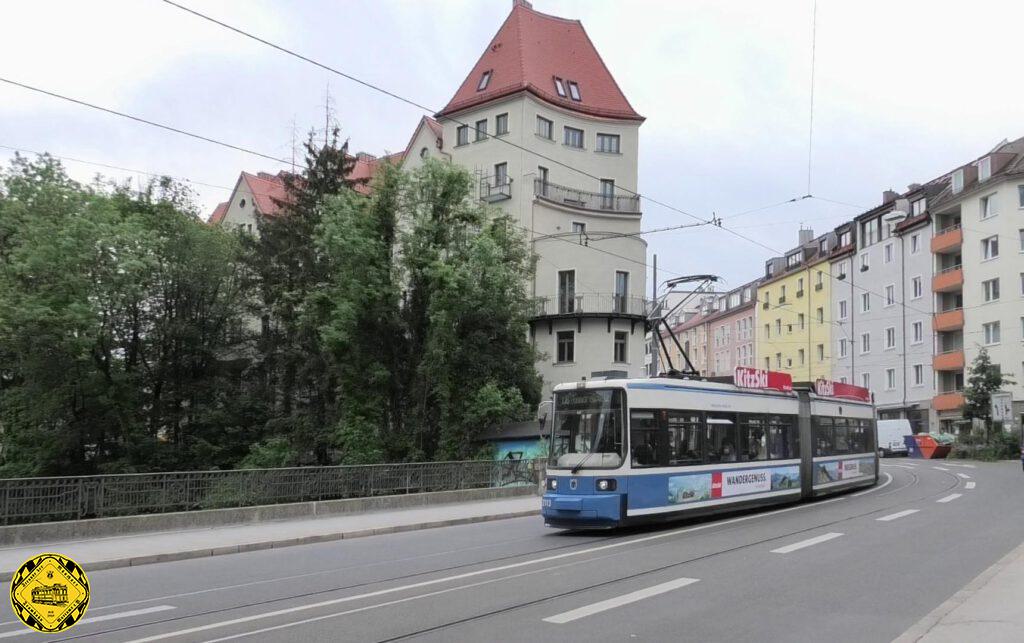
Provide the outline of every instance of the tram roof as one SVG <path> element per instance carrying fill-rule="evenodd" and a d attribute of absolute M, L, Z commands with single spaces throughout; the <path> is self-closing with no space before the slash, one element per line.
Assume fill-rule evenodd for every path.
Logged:
<path fill-rule="evenodd" d="M 741 387 L 731 383 L 692 379 L 687 379 L 668 377 L 644 378 L 594 379 L 559 384 L 553 387 L 553 392 L 558 392 L 583 389 L 624 388 L 647 388 L 662 386 L 673 389 L 684 389 L 733 392 L 746 395 L 763 395 L 777 397 L 796 398 L 796 391 L 786 392 L 773 389 L 761 389 Z M 872 405 L 869 403 L 842 397 L 831 397 L 819 395 L 812 390 L 809 392 L 812 399 L 853 404 Z"/>

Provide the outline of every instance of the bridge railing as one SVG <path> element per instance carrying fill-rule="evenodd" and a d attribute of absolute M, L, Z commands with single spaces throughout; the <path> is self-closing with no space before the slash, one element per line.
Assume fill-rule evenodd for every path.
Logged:
<path fill-rule="evenodd" d="M 194 471 L 136 474 L 0 479 L 0 524 L 58 521 L 196 510 L 467 489 L 536 485 L 544 474 L 544 460 L 522 459 L 493 461 L 462 461 L 211 471 Z"/>

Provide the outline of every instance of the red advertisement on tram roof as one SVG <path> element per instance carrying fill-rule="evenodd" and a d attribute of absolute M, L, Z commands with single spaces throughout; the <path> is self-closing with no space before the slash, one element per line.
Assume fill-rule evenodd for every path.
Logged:
<path fill-rule="evenodd" d="M 786 373 L 740 366 L 737 366 L 734 373 L 734 382 L 736 386 L 744 388 L 767 389 L 789 392 L 793 390 L 791 375 Z"/>
<path fill-rule="evenodd" d="M 871 402 L 871 394 L 869 389 L 862 387 L 840 382 L 836 382 L 820 378 L 815 381 L 814 390 L 818 395 L 830 397 L 847 399 L 866 402 Z"/>

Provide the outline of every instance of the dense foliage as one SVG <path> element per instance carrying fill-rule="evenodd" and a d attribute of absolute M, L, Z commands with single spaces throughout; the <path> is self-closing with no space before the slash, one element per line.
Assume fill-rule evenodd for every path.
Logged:
<path fill-rule="evenodd" d="M 489 424 L 518 416 L 540 393 L 526 327 L 527 293 L 532 258 L 514 225 L 470 199 L 471 178 L 461 170 L 434 162 L 411 174 L 390 165 L 375 180 L 369 197 L 352 189 L 350 155 L 336 139 L 321 147 L 307 146 L 307 170 L 287 181 L 291 200 L 282 216 L 260 221 L 256 237 L 206 224 L 196 216 L 184 188 L 168 180 L 155 181 L 142 193 L 104 182 L 87 186 L 71 181 L 53 158 L 16 159 L 0 180 L 0 476 L 62 474 L 474 457 L 481 452 L 475 435 Z"/>

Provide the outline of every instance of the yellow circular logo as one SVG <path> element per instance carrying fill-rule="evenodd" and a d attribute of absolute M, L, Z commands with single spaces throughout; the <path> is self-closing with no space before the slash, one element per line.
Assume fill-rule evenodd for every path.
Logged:
<path fill-rule="evenodd" d="M 21 566 L 12 577 L 10 594 L 13 610 L 20 620 L 29 627 L 44 633 L 58 632 L 72 627 L 82 619 L 88 606 L 90 595 L 89 582 L 83 570 L 76 562 L 65 556 L 53 553 L 44 553 L 30 559 Z"/>

